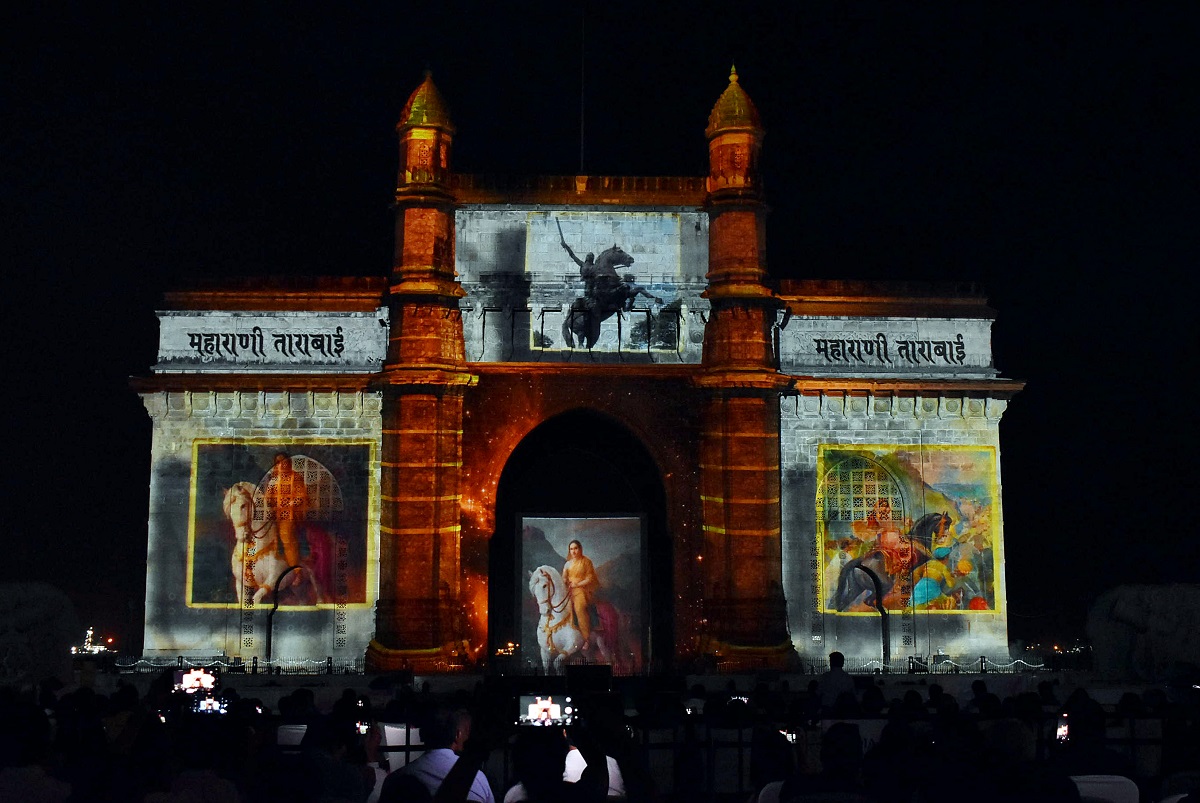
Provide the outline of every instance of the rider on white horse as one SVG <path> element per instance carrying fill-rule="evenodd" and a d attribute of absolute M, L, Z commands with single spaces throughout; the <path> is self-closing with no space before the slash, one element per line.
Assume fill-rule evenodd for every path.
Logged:
<path fill-rule="evenodd" d="M 600 585 L 592 561 L 583 554 L 581 542 L 573 539 L 568 546 L 568 558 L 561 573 L 568 592 L 575 621 L 583 639 L 582 649 L 586 650 L 589 646 L 591 630 L 591 618 L 588 610 Z"/>

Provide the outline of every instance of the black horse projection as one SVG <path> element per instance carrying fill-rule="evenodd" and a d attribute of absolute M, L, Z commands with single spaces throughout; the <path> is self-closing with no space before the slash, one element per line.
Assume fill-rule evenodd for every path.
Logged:
<path fill-rule="evenodd" d="M 581 346 L 591 349 L 599 338 L 602 323 L 616 313 L 632 310 L 635 299 L 641 295 L 661 305 L 664 301 L 636 283 L 635 276 L 630 273 L 619 275 L 615 268 L 634 265 L 634 259 L 615 244 L 598 255 L 588 251 L 584 259 L 580 259 L 567 243 L 560 224 L 556 218 L 562 247 L 579 267 L 584 284 L 584 295 L 576 298 L 569 309 L 562 326 L 563 339 L 568 347 L 574 348 L 577 338 Z"/>
<path fill-rule="evenodd" d="M 838 578 L 837 591 L 829 606 L 838 611 L 845 611 L 858 602 L 877 608 L 884 600 L 876 600 L 874 587 L 867 573 L 855 570 L 866 567 L 880 577 L 882 594 L 885 599 L 896 585 L 898 577 L 910 571 L 921 574 L 922 580 L 930 574 L 927 564 L 934 555 L 936 550 L 949 549 L 940 545 L 950 531 L 952 520 L 947 512 L 925 514 L 913 526 L 909 534 L 900 538 L 897 546 L 890 548 L 881 543 L 864 556 L 850 561 L 842 568 Z"/>

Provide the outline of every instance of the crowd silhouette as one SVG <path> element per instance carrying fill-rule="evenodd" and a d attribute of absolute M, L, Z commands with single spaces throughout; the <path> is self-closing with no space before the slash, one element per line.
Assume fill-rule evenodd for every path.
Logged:
<path fill-rule="evenodd" d="M 513 723 L 513 698 L 498 679 L 483 680 L 472 690 L 441 694 L 405 686 L 367 696 L 348 689 L 330 705 L 319 707 L 312 689 L 301 687 L 278 699 L 276 711 L 227 687 L 220 692 L 223 711 L 197 712 L 195 698 L 173 689 L 170 672 L 154 680 L 144 694 L 128 683 L 105 695 L 84 687 L 68 691 L 49 681 L 36 690 L 0 689 L 0 801 L 285 801 L 321 803 L 430 800 L 583 801 L 614 799 L 657 801 L 971 801 L 1193 800 L 1200 789 L 1200 719 L 1195 697 L 1173 698 L 1160 688 L 1126 693 L 1116 705 L 1104 706 L 1080 687 L 1059 701 L 1056 681 L 1047 678 L 1036 691 L 1000 699 L 978 678 L 961 701 L 930 679 L 890 698 L 880 676 L 845 674 L 834 659 L 831 671 L 794 691 L 786 679 L 763 682 L 739 694 L 736 678 L 724 679 L 722 689 L 631 679 L 618 692 L 589 695 L 581 719 L 568 727 L 519 727 Z M 746 783 L 717 783 L 725 769 L 713 764 L 713 733 L 748 734 L 740 756 L 747 762 Z M 424 726 L 426 757 L 411 763 L 381 742 L 383 722 Z M 1140 743 L 1155 756 L 1151 767 L 1111 732 L 1130 723 L 1151 723 L 1155 736 Z M 283 734 L 304 731 L 298 744 L 288 744 Z M 670 734 L 665 744 L 653 745 L 649 734 Z M 1079 779 L 1116 778 L 1105 786 Z"/>

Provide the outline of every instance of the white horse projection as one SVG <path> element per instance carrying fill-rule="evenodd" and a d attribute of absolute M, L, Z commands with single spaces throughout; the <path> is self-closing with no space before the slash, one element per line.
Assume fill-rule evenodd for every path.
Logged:
<path fill-rule="evenodd" d="M 565 663 L 579 661 L 610 664 L 615 672 L 622 673 L 628 670 L 632 657 L 625 654 L 622 644 L 630 641 L 627 635 L 623 640 L 622 633 L 628 630 L 627 616 L 623 616 L 607 601 L 598 601 L 595 606 L 600 620 L 599 626 L 593 629 L 588 649 L 583 649 L 584 640 L 572 617 L 572 608 L 566 584 L 558 570 L 548 565 L 542 565 L 533 571 L 529 580 L 529 591 L 538 605 L 539 619 L 537 628 L 542 669 L 547 674 L 556 675 L 563 674 Z"/>

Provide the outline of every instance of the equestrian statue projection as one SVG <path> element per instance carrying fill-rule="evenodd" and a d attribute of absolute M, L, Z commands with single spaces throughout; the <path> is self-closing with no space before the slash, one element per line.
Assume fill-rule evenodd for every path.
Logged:
<path fill-rule="evenodd" d="M 556 217 L 561 245 L 579 268 L 585 292 L 573 302 L 563 322 L 562 335 L 568 347 L 574 348 L 577 338 L 582 346 L 591 349 L 599 339 L 601 324 L 615 313 L 631 311 L 636 299 L 640 294 L 660 305 L 664 302 L 637 283 L 633 273 L 617 274 L 616 267 L 628 268 L 636 261 L 615 243 L 597 256 L 591 251 L 581 260 L 565 240 L 560 223 Z"/>

